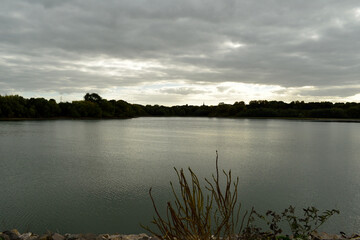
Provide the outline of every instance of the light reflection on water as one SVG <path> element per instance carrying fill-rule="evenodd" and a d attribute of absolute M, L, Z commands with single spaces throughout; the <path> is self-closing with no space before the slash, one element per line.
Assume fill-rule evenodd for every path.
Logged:
<path fill-rule="evenodd" d="M 246 207 L 254 206 L 261 211 L 269 209 L 281 210 L 291 204 L 300 208 L 312 205 L 322 209 L 339 208 L 342 213 L 331 220 L 323 229 L 333 231 L 357 232 L 360 227 L 360 192 L 359 159 L 360 125 L 356 123 L 319 122 L 274 120 L 221 119 L 204 118 L 139 118 L 125 120 L 0 122 L 0 229 L 17 228 L 21 231 L 29 230 L 40 233 L 49 230 L 62 232 L 127 233 L 144 232 L 138 225 L 150 223 L 153 211 L 147 190 L 153 186 L 153 193 L 160 205 L 170 198 L 169 180 L 175 181 L 176 177 L 173 167 L 184 168 L 190 166 L 201 177 L 210 177 L 215 168 L 215 150 L 220 151 L 220 168 L 232 169 L 233 175 L 240 178 L 240 198 Z"/>

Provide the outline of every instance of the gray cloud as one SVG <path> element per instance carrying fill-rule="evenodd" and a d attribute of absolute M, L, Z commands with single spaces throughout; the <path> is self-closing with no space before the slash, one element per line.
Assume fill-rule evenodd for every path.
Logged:
<path fill-rule="evenodd" d="M 254 1 L 156 0 L 122 1 L 76 0 L 57 1 L 45 0 L 3 0 L 0 10 L 0 84 L 2 92 L 13 91 L 51 91 L 71 93 L 82 92 L 87 88 L 102 90 L 113 87 L 133 86 L 159 81 L 171 83 L 175 81 L 210 84 L 228 81 L 292 87 L 312 86 L 325 88 L 321 95 L 347 96 L 357 92 L 345 87 L 359 84 L 360 61 L 360 14 L 356 9 L 360 7 L 358 1 L 345 0 L 341 1 L 326 0 L 306 1 L 266 0 Z M 181 88 L 165 88 L 159 92 L 170 91 L 174 94 L 192 94 L 191 89 Z M 103 59 L 116 59 L 121 62 L 111 65 L 89 64 Z M 319 92 L 307 91 L 303 95 L 318 96 Z M 140 65 L 135 67 L 121 61 L 131 61 Z M 345 86 L 336 90 L 328 90 L 333 86 Z"/>
<path fill-rule="evenodd" d="M 356 88 L 333 88 L 317 89 L 305 90 L 301 91 L 301 95 L 306 96 L 330 96 L 349 97 L 358 94 L 360 94 L 360 88 L 358 87 Z"/>

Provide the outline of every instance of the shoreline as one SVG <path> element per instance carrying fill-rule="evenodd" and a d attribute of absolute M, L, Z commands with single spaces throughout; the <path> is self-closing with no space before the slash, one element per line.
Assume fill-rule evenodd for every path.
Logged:
<path fill-rule="evenodd" d="M 211 117 L 191 116 L 138 116 L 138 117 L 106 118 L 92 118 L 84 117 L 78 118 L 64 117 L 42 118 L 0 118 L 0 122 L 3 121 L 44 121 L 67 120 L 122 120 L 137 118 L 147 118 L 151 117 L 156 118 L 208 118 L 231 119 L 235 119 L 266 120 L 290 120 L 301 121 L 324 122 L 343 122 L 356 123 L 360 123 L 360 119 L 348 118 L 304 118 L 282 117 Z"/>
<path fill-rule="evenodd" d="M 14 230 L 0 232 L 0 240 L 161 240 L 155 236 L 150 236 L 144 233 L 136 234 L 95 234 L 91 233 L 73 234 L 65 233 L 67 234 L 62 234 L 55 232 L 48 231 L 47 233 L 41 234 L 35 234 L 30 232 L 22 233 L 22 234 L 16 229 L 12 229 Z M 308 239 L 319 240 L 328 240 L 332 239 L 345 240 L 360 240 L 360 234 L 352 234 L 351 236 L 347 236 L 344 234 L 329 234 L 325 232 L 317 232 L 315 231 L 308 236 Z M 282 238 L 280 236 L 284 235 L 279 235 L 279 239 L 299 239 L 287 235 Z M 247 238 L 241 235 L 237 235 L 232 239 L 241 239 L 246 240 Z M 262 239 L 269 239 L 269 236 L 265 234 Z"/>
<path fill-rule="evenodd" d="M 35 234 L 30 232 L 22 233 L 22 234 L 16 229 L 12 229 L 14 230 L 0 232 L 0 240 L 159 240 L 159 238 L 152 236 L 150 236 L 144 233 L 136 234 L 94 234 L 90 233 L 76 234 L 70 234 L 68 233 L 64 234 L 56 233 L 48 231 L 47 233 L 41 234 Z"/>
<path fill-rule="evenodd" d="M 0 122 L 3 121 L 46 121 L 65 120 L 124 120 L 129 119 L 136 118 L 138 117 L 127 117 L 119 118 L 121 117 L 113 118 L 97 118 L 83 117 L 79 118 L 63 117 L 54 117 L 50 118 L 0 118 Z"/>

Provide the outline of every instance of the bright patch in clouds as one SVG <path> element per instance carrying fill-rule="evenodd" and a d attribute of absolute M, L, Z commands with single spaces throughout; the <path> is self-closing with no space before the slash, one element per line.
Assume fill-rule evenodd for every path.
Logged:
<path fill-rule="evenodd" d="M 319 40 L 320 39 L 320 35 L 319 35 L 315 33 L 312 34 L 308 37 L 313 40 Z"/>
<path fill-rule="evenodd" d="M 223 43 L 223 47 L 226 48 L 235 49 L 243 47 L 245 47 L 245 44 L 239 42 L 227 41 Z"/>
<path fill-rule="evenodd" d="M 169 103 L 162 105 L 186 105 L 184 104 L 200 105 L 204 103 L 207 105 L 216 105 L 220 102 L 224 102 L 228 104 L 232 104 L 236 101 L 243 101 L 248 102 L 255 99 L 273 99 L 279 96 L 275 93 L 283 88 L 279 86 L 272 86 L 253 84 L 248 84 L 232 82 L 227 82 L 216 84 L 195 84 L 180 83 L 168 85 L 164 84 L 146 85 L 134 87 L 128 87 L 121 89 L 114 89 L 110 92 L 104 92 L 104 96 L 111 98 L 117 98 L 121 96 L 125 99 L 131 99 L 132 102 L 143 104 L 160 104 L 163 98 L 170 99 Z"/>
<path fill-rule="evenodd" d="M 162 66 L 160 64 L 153 61 L 126 60 L 106 58 L 101 58 L 97 60 L 91 60 L 86 62 L 82 62 L 79 64 L 81 64 L 88 67 L 100 67 L 106 69 L 119 69 L 138 70 L 145 70 L 149 68 L 160 67 Z"/>
<path fill-rule="evenodd" d="M 352 102 L 360 102 L 360 93 L 358 94 L 357 94 L 353 96 L 346 99 L 345 100 L 345 101 Z"/>
<path fill-rule="evenodd" d="M 139 60 L 119 59 L 103 57 L 98 58 L 74 62 L 72 63 L 78 66 L 80 71 L 96 74 L 112 76 L 117 76 L 121 77 L 130 76 L 137 76 L 142 74 L 150 72 L 155 73 L 153 69 L 160 69 L 165 68 L 161 64 L 155 61 L 145 60 Z"/>
<path fill-rule="evenodd" d="M 187 104 L 194 105 L 201 105 L 204 103 L 207 105 L 217 105 L 220 101 L 228 104 L 232 104 L 236 101 L 243 101 L 247 103 L 252 100 L 274 100 L 288 102 L 297 100 L 306 102 L 315 101 L 349 102 L 356 101 L 360 101 L 360 93 L 350 97 L 335 97 L 324 93 L 338 90 L 341 91 L 342 87 L 327 89 L 318 88 L 314 86 L 310 86 L 286 88 L 276 85 L 244 84 L 245 83 L 226 82 L 215 84 L 191 84 L 184 82 L 180 82 L 171 84 L 162 83 L 122 88 L 115 88 L 102 94 L 109 99 L 119 99 L 119 95 L 123 99 L 128 99 L 131 103 L 148 104 L 157 104 L 170 106 L 173 105 L 183 105 Z M 166 104 L 160 104 L 165 99 L 170 99 Z M 311 96 L 315 94 L 319 96 L 314 100 Z"/>
<path fill-rule="evenodd" d="M 360 8 L 356 8 L 354 11 L 354 15 L 357 20 L 360 20 Z"/>

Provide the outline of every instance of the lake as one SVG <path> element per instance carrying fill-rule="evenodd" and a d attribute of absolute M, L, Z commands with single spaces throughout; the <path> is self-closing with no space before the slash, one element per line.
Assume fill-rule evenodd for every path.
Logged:
<path fill-rule="evenodd" d="M 148 225 L 154 213 L 148 193 L 149 188 L 153 186 L 153 194 L 159 208 L 164 209 L 166 201 L 171 198 L 169 181 L 177 182 L 174 168 L 192 168 L 200 178 L 210 177 L 215 170 L 215 151 L 219 151 L 219 167 L 226 170 L 231 169 L 233 176 L 239 176 L 239 197 L 245 208 L 255 207 L 259 212 L 267 210 L 282 210 L 292 204 L 298 208 L 314 206 L 322 210 L 336 208 L 342 213 L 331 218 L 322 229 L 331 232 L 343 231 L 347 233 L 360 231 L 360 123 L 298 121 L 293 120 L 218 119 L 214 118 L 136 118 L 124 120 L 65 120 L 43 121 L 18 121 L 0 122 L 0 230 L 16 228 L 22 231 L 29 230 L 40 234 L 48 230 L 63 233 L 91 232 L 96 233 L 139 233 L 144 231 L 138 224 Z"/>

